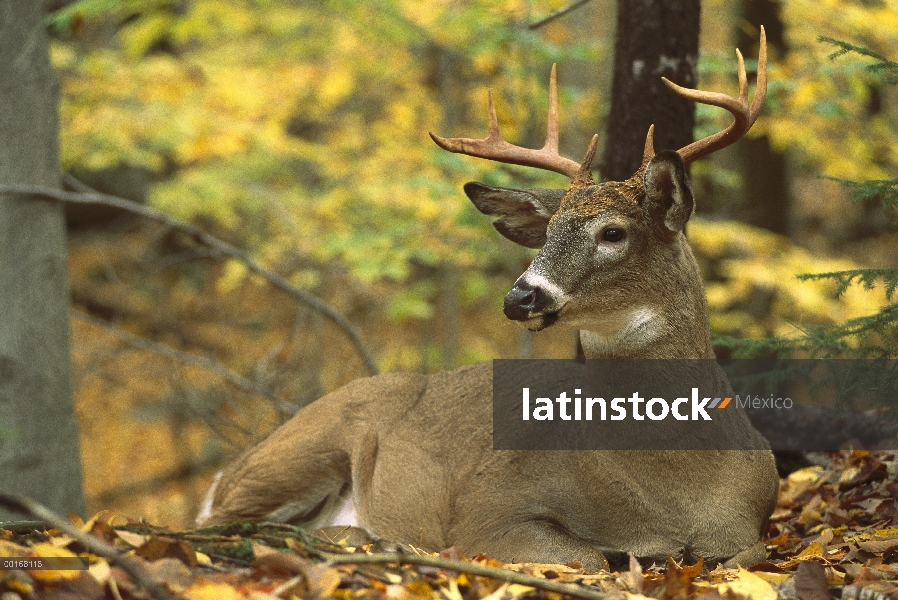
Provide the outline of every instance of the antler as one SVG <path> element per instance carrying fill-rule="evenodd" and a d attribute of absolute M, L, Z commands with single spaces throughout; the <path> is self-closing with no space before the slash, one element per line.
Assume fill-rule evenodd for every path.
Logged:
<path fill-rule="evenodd" d="M 767 81 L 767 59 L 766 36 L 763 26 L 761 26 L 756 90 L 751 106 L 748 105 L 748 83 L 742 54 L 737 48 L 739 91 L 739 97 L 735 98 L 725 94 L 684 88 L 662 77 L 663 81 L 668 87 L 681 96 L 699 103 L 721 107 L 732 113 L 735 119 L 727 129 L 692 143 L 677 151 L 685 163 L 688 164 L 736 142 L 749 130 L 757 118 L 762 108 L 766 97 Z"/>
<path fill-rule="evenodd" d="M 573 180 L 577 179 L 581 171 L 581 164 L 560 155 L 558 151 L 558 110 L 556 76 L 556 68 L 553 64 L 549 87 L 549 102 L 546 140 L 544 146 L 539 150 L 525 148 L 508 143 L 501 137 L 491 91 L 489 95 L 489 134 L 486 138 L 478 140 L 469 138 L 444 138 L 431 133 L 431 137 L 437 145 L 452 152 L 493 160 L 499 162 L 533 167 L 551 171 L 565 175 Z"/>

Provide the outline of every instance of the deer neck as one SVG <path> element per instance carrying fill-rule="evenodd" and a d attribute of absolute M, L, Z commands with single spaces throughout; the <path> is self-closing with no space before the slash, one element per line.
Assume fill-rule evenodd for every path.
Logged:
<path fill-rule="evenodd" d="M 595 327 L 580 331 L 580 338 L 586 359 L 628 358 L 633 359 L 667 359 L 686 358 L 693 359 L 714 358 L 705 291 L 696 261 L 686 240 L 681 234 L 678 245 L 677 268 L 666 268 L 655 274 L 657 295 L 641 303 L 607 313 Z"/>

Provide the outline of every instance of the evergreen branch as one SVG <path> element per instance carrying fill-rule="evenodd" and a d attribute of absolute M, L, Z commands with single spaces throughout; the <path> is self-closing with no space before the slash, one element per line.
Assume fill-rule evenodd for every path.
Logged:
<path fill-rule="evenodd" d="M 854 53 L 879 61 L 867 66 L 867 70 L 882 77 L 885 82 L 892 85 L 898 84 L 898 63 L 894 62 L 879 54 L 865 47 L 858 46 L 826 36 L 819 36 L 817 41 L 829 43 L 835 46 L 839 49 L 828 56 L 832 60 L 849 53 Z"/>
<path fill-rule="evenodd" d="M 882 279 L 885 287 L 887 301 L 891 301 L 894 293 L 898 286 L 898 268 L 869 268 L 844 271 L 797 275 L 798 279 L 804 281 L 835 280 L 838 285 L 836 293 L 837 297 L 841 296 L 852 284 L 862 284 L 866 290 L 873 290 L 877 281 Z"/>
<path fill-rule="evenodd" d="M 194 226 L 176 219 L 158 210 L 124 198 L 92 191 L 70 192 L 48 187 L 21 185 L 1 185 L 0 194 L 12 194 L 27 197 L 36 197 L 47 198 L 58 201 L 85 204 L 98 204 L 115 207 L 150 219 L 182 232 L 201 244 L 210 248 L 220 255 L 233 258 L 244 264 L 248 270 L 261 277 L 277 288 L 322 314 L 338 326 L 352 342 L 370 372 L 375 375 L 379 372 L 373 357 L 362 340 L 361 335 L 352 323 L 328 304 L 316 296 L 295 286 L 286 279 L 260 265 L 246 252 L 213 236 Z M 87 187 L 82 184 L 77 187 L 82 190 Z"/>
<path fill-rule="evenodd" d="M 821 177 L 837 182 L 846 190 L 852 202 L 860 203 L 865 202 L 880 202 L 889 212 L 893 213 L 893 217 L 898 223 L 898 179 L 884 180 L 874 180 L 858 182 L 826 176 Z"/>
<path fill-rule="evenodd" d="M 883 56 L 878 54 L 867 48 L 859 46 L 830 37 L 822 35 L 818 37 L 818 41 L 829 43 L 839 48 L 828 57 L 833 60 L 841 56 L 852 52 L 878 60 L 882 62 L 890 62 Z"/>
<path fill-rule="evenodd" d="M 848 320 L 839 325 L 812 325 L 801 328 L 802 335 L 790 338 L 777 336 L 759 339 L 742 339 L 731 336 L 714 335 L 715 346 L 731 350 L 735 358 L 775 357 L 780 358 L 804 354 L 811 358 L 876 358 L 889 359 L 898 357 L 898 303 L 885 306 L 878 313 Z"/>

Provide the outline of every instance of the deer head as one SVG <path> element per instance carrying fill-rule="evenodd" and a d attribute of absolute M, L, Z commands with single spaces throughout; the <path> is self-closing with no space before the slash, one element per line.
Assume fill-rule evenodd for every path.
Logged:
<path fill-rule="evenodd" d="M 762 27 L 755 98 L 749 106 L 747 77 L 742 55 L 737 49 L 739 96 L 683 88 L 665 79 L 664 83 L 680 96 L 728 110 L 735 119 L 726 129 L 674 151 L 654 152 L 653 127 L 649 128 L 641 167 L 627 181 L 595 183 L 590 172 L 598 136 L 593 137 L 582 164 L 561 156 L 558 151 L 558 111 L 555 67 L 551 72 L 546 145 L 535 151 L 507 143 L 501 136 L 491 93 L 489 99 L 489 135 L 482 140 L 431 136 L 438 145 L 450 151 L 506 163 L 530 166 L 563 174 L 573 181 L 567 190 L 498 188 L 474 182 L 465 185 L 465 192 L 480 211 L 495 218 L 494 226 L 503 236 L 523 246 L 541 250 L 504 298 L 505 316 L 536 332 L 557 323 L 579 328 L 587 357 L 694 358 L 712 357 L 704 292 L 695 260 L 682 232 L 695 207 L 685 166 L 735 142 L 747 132 L 758 117 L 766 96 L 766 37 Z"/>

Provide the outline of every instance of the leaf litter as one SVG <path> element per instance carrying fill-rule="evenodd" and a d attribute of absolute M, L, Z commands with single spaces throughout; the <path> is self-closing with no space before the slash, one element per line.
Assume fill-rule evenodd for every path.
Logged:
<path fill-rule="evenodd" d="M 136 521 L 119 522 L 104 513 L 88 522 L 69 516 L 81 533 L 98 537 L 143 566 L 150 579 L 161 583 L 169 598 L 204 600 L 284 600 L 560 600 L 567 598 L 597 600 L 898 600 L 898 454 L 883 452 L 847 451 L 805 455 L 816 464 L 793 473 L 781 481 L 778 502 L 764 537 L 769 559 L 748 569 L 715 567 L 709 570 L 704 564 L 642 564 L 633 557 L 625 568 L 612 572 L 587 573 L 577 564 L 507 564 L 482 555 L 464 560 L 456 547 L 433 555 L 406 545 L 384 548 L 367 540 L 353 540 L 355 532 L 334 536 L 332 531 L 315 534 L 284 524 L 246 523 L 178 532 Z M 12 569 L 0 570 L 0 599 L 5 600 L 34 599 L 147 599 L 166 595 L 146 588 L 112 558 L 92 554 L 77 537 L 54 528 L 21 526 L 0 530 L 0 557 L 87 557 L 90 569 L 81 571 Z"/>

